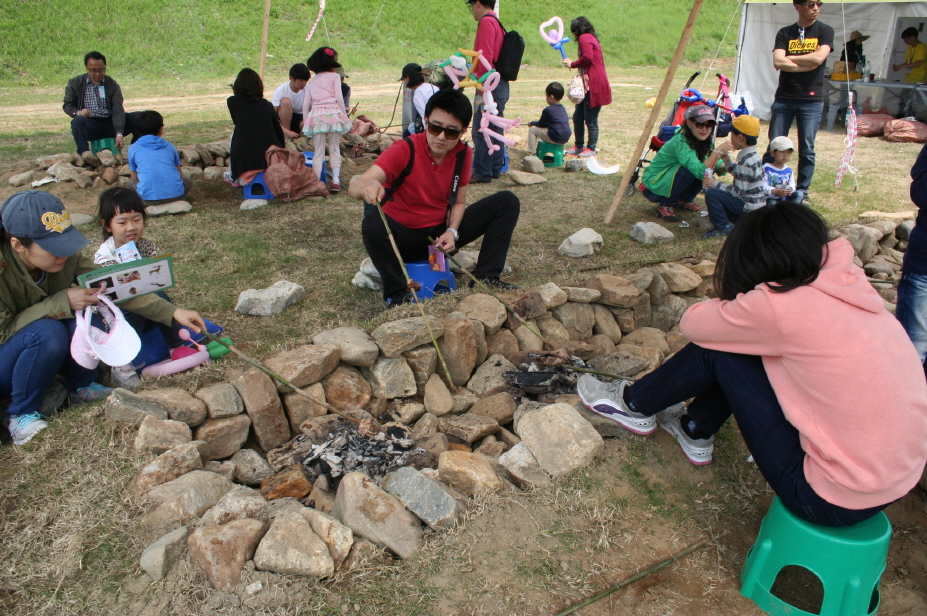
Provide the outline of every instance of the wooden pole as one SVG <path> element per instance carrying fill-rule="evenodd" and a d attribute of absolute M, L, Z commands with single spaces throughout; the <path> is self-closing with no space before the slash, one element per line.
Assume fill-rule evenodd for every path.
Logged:
<path fill-rule="evenodd" d="M 266 60 L 268 39 L 269 23 L 271 4 L 271 0 L 265 0 L 265 5 L 263 27 L 261 48 L 259 66 L 259 74 L 262 80 L 264 79 L 264 75 Z"/>
<path fill-rule="evenodd" d="M 604 219 L 606 225 L 611 223 L 627 188 L 631 177 L 649 139 L 654 125 L 661 112 L 661 108 L 684 53 L 704 0 L 695 0 L 674 55 L 663 81 L 655 103 L 645 124 L 643 131 L 630 160 L 625 169 L 619 189 Z"/>

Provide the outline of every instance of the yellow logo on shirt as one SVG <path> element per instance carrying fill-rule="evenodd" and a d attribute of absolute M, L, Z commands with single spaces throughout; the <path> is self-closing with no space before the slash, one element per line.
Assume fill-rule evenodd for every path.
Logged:
<path fill-rule="evenodd" d="M 817 50 L 819 38 L 806 38 L 802 41 L 801 39 L 790 39 L 788 42 L 788 55 L 799 55 L 813 52 Z"/>
<path fill-rule="evenodd" d="M 70 215 L 68 211 L 64 211 L 60 214 L 53 212 L 46 212 L 41 219 L 45 226 L 46 230 L 59 232 L 60 233 L 72 226 Z"/>

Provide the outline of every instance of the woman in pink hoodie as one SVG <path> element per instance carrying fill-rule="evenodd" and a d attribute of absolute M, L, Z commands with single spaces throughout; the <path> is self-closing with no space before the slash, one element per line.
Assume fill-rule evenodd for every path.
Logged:
<path fill-rule="evenodd" d="M 601 382 L 586 374 L 578 382 L 578 394 L 590 409 L 639 434 L 650 434 L 659 424 L 676 438 L 686 456 L 694 465 L 711 462 L 714 435 L 732 414 L 761 473 L 788 509 L 807 520 L 827 526 L 853 525 L 870 517 L 904 495 L 919 481 L 927 458 L 927 390 L 920 361 L 912 343 L 854 261 L 854 250 L 846 238 L 828 242 L 828 228 L 814 210 L 784 201 L 749 213 L 738 222 L 719 254 L 714 280 L 718 298 L 695 304 L 682 316 L 681 331 L 692 342 L 653 372 L 632 385 L 629 381 Z M 687 408 L 682 402 L 694 398 Z"/>

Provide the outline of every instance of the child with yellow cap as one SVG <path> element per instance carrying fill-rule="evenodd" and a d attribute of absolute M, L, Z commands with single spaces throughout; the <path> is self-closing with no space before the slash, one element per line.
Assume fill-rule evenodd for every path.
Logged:
<path fill-rule="evenodd" d="M 730 139 L 731 149 L 739 151 L 736 162 L 732 161 L 728 152 L 718 148 L 725 166 L 733 178 L 733 184 L 723 184 L 712 176 L 706 176 L 703 182 L 705 193 L 705 200 L 712 229 L 703 235 L 703 239 L 729 235 L 734 224 L 747 212 L 766 206 L 766 185 L 762 157 L 758 154 L 756 146 L 760 130 L 760 124 L 757 118 L 747 115 L 740 115 L 733 120 Z"/>

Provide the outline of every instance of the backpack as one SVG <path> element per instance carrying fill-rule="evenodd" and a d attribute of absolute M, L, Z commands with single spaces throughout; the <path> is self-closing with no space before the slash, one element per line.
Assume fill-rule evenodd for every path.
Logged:
<path fill-rule="evenodd" d="M 495 69 L 504 81 L 516 81 L 525 49 L 525 43 L 523 38 L 517 31 L 506 31 L 497 16 L 493 15 L 486 15 L 496 19 L 502 29 L 504 34 L 503 41 L 498 57 L 495 63 Z"/>

